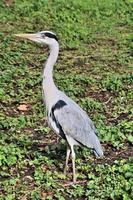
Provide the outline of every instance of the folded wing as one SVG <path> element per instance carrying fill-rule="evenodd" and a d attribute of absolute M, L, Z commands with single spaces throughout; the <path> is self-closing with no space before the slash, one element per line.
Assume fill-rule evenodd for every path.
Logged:
<path fill-rule="evenodd" d="M 55 110 L 54 114 L 58 122 L 62 128 L 65 134 L 68 135 L 81 144 L 88 147 L 89 148 L 93 149 L 96 155 L 99 156 L 103 156 L 103 151 L 100 143 L 98 138 L 96 134 L 96 130 L 92 122 L 85 112 L 81 109 L 74 105 L 68 104 L 67 105 L 58 110 Z"/>

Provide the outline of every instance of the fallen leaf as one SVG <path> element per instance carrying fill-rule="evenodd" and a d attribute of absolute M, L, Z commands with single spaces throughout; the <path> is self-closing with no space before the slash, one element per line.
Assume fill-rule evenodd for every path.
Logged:
<path fill-rule="evenodd" d="M 27 200 L 27 195 L 23 195 L 25 196 L 22 196 L 18 199 L 21 200 Z"/>
<path fill-rule="evenodd" d="M 46 198 L 47 194 L 48 193 L 42 192 L 41 191 L 41 196 L 42 198 Z"/>
<path fill-rule="evenodd" d="M 24 104 L 19 105 L 17 108 L 19 111 L 27 111 L 28 110 L 28 106 Z"/>
<path fill-rule="evenodd" d="M 7 7 L 11 6 L 11 5 L 13 1 L 14 0 L 4 0 L 5 4 Z"/>

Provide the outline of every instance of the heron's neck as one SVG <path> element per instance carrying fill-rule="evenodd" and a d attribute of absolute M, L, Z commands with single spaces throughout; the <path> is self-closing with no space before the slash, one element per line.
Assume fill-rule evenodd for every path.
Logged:
<path fill-rule="evenodd" d="M 57 43 L 55 43 L 55 45 L 51 47 L 50 48 L 50 53 L 48 58 L 45 64 L 44 68 L 43 79 L 45 79 L 45 81 L 46 81 L 50 82 L 48 83 L 53 82 L 53 67 L 56 62 L 58 56 L 59 50 L 59 44 Z"/>
<path fill-rule="evenodd" d="M 53 67 L 57 59 L 59 51 L 59 45 L 58 43 L 54 43 L 56 44 L 50 48 L 50 54 L 44 66 L 43 79 L 43 86 L 42 84 L 43 90 L 43 94 L 44 100 L 46 104 L 46 106 L 49 110 L 49 107 L 53 105 L 56 100 L 57 94 L 57 89 L 54 83 L 53 78 Z"/>

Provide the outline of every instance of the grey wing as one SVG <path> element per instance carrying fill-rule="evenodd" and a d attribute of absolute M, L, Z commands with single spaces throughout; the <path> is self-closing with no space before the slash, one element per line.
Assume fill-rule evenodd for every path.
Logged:
<path fill-rule="evenodd" d="M 70 136 L 78 142 L 90 148 L 94 149 L 99 156 L 103 156 L 103 152 L 98 137 L 97 137 L 95 128 L 92 122 L 85 112 L 81 109 L 75 106 L 71 105 L 67 105 L 57 111 L 55 111 L 55 115 L 65 134 Z"/>

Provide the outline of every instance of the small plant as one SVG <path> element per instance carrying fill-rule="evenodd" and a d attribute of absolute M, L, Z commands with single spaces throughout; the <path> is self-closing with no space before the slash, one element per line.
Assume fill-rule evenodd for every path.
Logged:
<path fill-rule="evenodd" d="M 97 111 L 95 110 L 99 111 L 103 111 L 103 109 L 102 104 L 88 97 L 81 99 L 81 106 L 88 112 Z"/>

